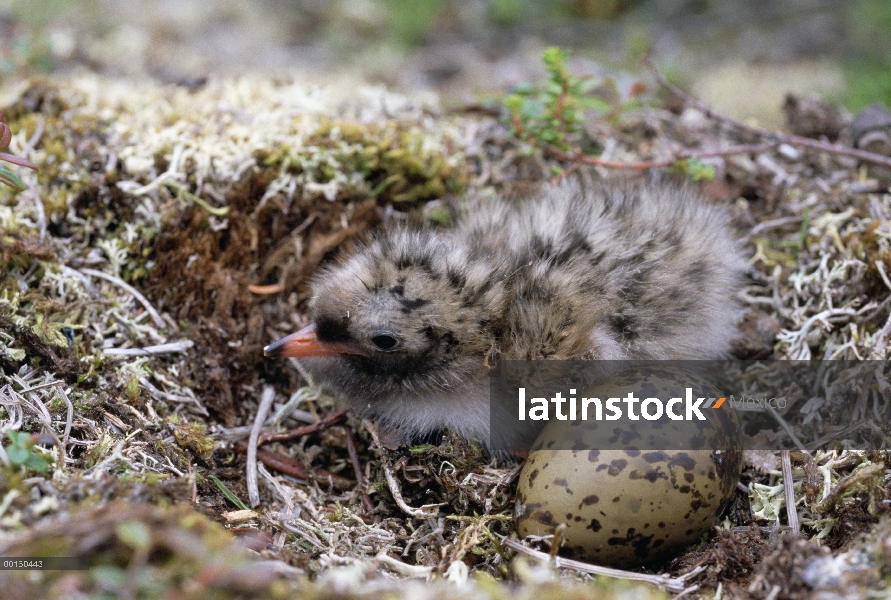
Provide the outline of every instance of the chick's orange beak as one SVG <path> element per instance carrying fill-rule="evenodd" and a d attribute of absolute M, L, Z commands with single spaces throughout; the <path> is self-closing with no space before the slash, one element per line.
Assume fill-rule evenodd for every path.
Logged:
<path fill-rule="evenodd" d="M 319 340 L 315 332 L 315 325 L 312 324 L 269 345 L 264 348 L 264 355 L 274 357 L 301 357 L 334 355 L 348 353 L 356 353 L 343 344 L 323 342 Z"/>

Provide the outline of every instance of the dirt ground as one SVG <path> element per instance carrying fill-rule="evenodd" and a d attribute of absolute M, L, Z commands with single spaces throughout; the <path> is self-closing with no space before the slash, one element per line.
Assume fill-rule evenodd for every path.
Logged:
<path fill-rule="evenodd" d="M 11 166 L 28 187 L 18 194 L 0 191 L 0 424 L 6 454 L 0 456 L 0 556 L 83 557 L 84 571 L 0 571 L 3 598 L 276 598 L 280 597 L 529 598 L 712 598 L 855 598 L 884 593 L 891 566 L 888 457 L 829 445 L 791 456 L 792 484 L 802 534 L 795 540 L 786 512 L 780 452 L 748 453 L 739 489 L 709 538 L 663 564 L 643 565 L 634 572 L 664 576 L 660 585 L 597 576 L 516 552 L 513 516 L 518 460 L 493 460 L 482 449 L 452 436 L 391 452 L 375 444 L 369 424 L 337 410 L 335 401 L 304 377 L 298 364 L 263 357 L 262 346 L 306 323 L 307 280 L 319 266 L 345 253 L 382 223 L 406 219 L 447 228 L 450 206 L 468 194 L 523 193 L 570 166 L 517 136 L 498 99 L 482 103 L 471 93 L 449 97 L 337 75 L 325 80 L 263 74 L 193 76 L 119 72 L 71 57 L 78 64 L 44 77 L 22 76 L 4 81 L 2 113 L 13 134 L 8 151 L 38 164 L 38 173 Z M 606 116 L 591 111 L 573 142 L 595 156 L 627 163 L 743 144 L 769 148 L 702 159 L 711 176 L 693 183 L 708 200 L 731 208 L 734 228 L 751 261 L 735 358 L 887 360 L 891 330 L 891 201 L 885 171 L 838 152 L 773 142 L 772 136 L 714 116 L 665 92 L 649 74 L 625 74 L 612 79 L 619 109 Z M 852 116 L 813 99 L 790 103 L 782 129 L 850 148 Z M 270 438 L 259 448 L 259 505 L 250 508 L 245 449 L 263 397 L 273 399 L 262 432 L 292 432 L 289 440 Z M 647 177 L 656 173 L 582 166 L 598 178 Z M 133 56 L 162 56 L 174 43 L 154 46 Z M 643 105 L 622 104 L 632 89 L 642 92 Z M 806 415 L 790 410 L 780 416 L 797 426 Z M 689 180 L 693 176 L 666 167 L 659 175 Z M 530 549 L 549 552 L 547 540 L 526 540 Z M 398 482 L 398 499 L 387 480 L 388 471 Z M 540 78 L 540 67 L 528 67 L 528 79 Z M 819 410 L 845 412 L 845 407 L 828 404 Z M 867 391 L 887 382 L 860 382 Z"/>

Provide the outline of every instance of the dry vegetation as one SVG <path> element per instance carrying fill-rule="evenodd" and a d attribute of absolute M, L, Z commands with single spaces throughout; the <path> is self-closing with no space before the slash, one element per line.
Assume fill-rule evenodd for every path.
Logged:
<path fill-rule="evenodd" d="M 401 97 L 376 88 L 321 90 L 266 80 L 214 81 L 195 89 L 81 77 L 29 84 L 3 112 L 14 134 L 10 150 L 40 166 L 40 173 L 21 173 L 29 189 L 0 197 L 0 402 L 0 556 L 89 556 L 89 570 L 0 573 L 4 597 L 221 597 L 337 597 L 648 598 L 680 590 L 589 576 L 520 556 L 511 548 L 515 463 L 490 459 L 479 449 L 450 436 L 398 452 L 381 452 L 370 424 L 335 414 L 334 402 L 301 376 L 299 365 L 263 359 L 261 347 L 304 322 L 307 276 L 384 220 L 416 219 L 447 227 L 449 204 L 466 192 L 520 192 L 551 175 L 551 160 L 510 135 L 508 123 L 482 110 L 443 114 L 435 101 Z M 737 357 L 887 359 L 891 329 L 891 202 L 855 159 L 786 145 L 756 153 L 703 159 L 716 176 L 698 185 L 711 201 L 729 203 L 753 265 Z M 713 537 L 671 563 L 642 569 L 678 577 L 696 568 L 688 597 L 803 597 L 882 588 L 891 568 L 886 455 L 855 453 L 840 447 L 791 457 L 802 540 L 789 536 L 779 454 L 751 454 L 738 493 Z M 629 162 L 761 141 L 752 133 L 712 119 L 696 109 L 670 103 L 660 109 L 625 110 L 614 122 L 591 120 L 579 136 L 604 159 Z M 244 451 L 263 398 L 268 417 L 255 425 L 265 433 L 303 428 L 290 441 L 267 440 L 260 451 L 259 504 L 250 510 Z M 850 411 L 850 424 L 863 417 L 869 390 L 885 381 L 853 381 L 850 406 L 809 406 L 808 411 Z M 846 127 L 846 116 L 832 115 L 827 128 Z M 800 420 L 801 405 L 781 416 Z M 603 169 L 602 177 L 626 176 Z"/>

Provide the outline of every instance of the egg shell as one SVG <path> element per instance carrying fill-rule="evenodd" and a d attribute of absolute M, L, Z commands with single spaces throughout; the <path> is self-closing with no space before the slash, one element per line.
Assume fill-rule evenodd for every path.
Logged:
<path fill-rule="evenodd" d="M 740 475 L 742 450 L 740 427 L 736 414 L 729 406 L 718 410 L 706 421 L 679 425 L 666 419 L 644 424 L 642 436 L 638 421 L 550 421 L 538 437 L 519 477 L 516 508 L 517 533 L 520 537 L 551 535 L 559 524 L 566 523 L 562 554 L 600 564 L 624 567 L 642 565 L 681 552 L 708 532 L 731 498 Z M 637 397 L 675 398 L 691 386 L 699 397 L 719 397 L 710 382 L 687 370 L 666 368 L 634 370 L 588 391 L 585 396 L 607 398 L 633 391 Z M 677 435 L 686 435 L 685 442 L 678 442 Z M 630 440 L 623 448 L 616 440 Z"/>

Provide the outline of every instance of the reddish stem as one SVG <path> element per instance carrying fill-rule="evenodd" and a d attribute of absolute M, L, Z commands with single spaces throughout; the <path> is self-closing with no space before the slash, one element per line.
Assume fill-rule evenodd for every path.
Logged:
<path fill-rule="evenodd" d="M 37 171 L 38 167 L 26 159 L 7 153 L 0 153 L 0 161 L 4 161 L 10 163 Z"/>
<path fill-rule="evenodd" d="M 274 442 L 287 441 L 322 431 L 334 425 L 338 425 L 344 421 L 347 409 L 343 409 L 331 414 L 315 423 L 279 433 L 270 433 L 262 434 L 258 440 L 258 446 Z"/>
<path fill-rule="evenodd" d="M 650 60 L 646 59 L 646 64 L 660 85 L 688 104 L 695 107 L 708 117 L 752 134 L 773 139 L 772 145 L 777 146 L 784 143 L 794 146 L 800 146 L 834 154 L 852 157 L 864 162 L 883 166 L 891 167 L 891 157 L 870 152 L 843 145 L 826 142 L 812 138 L 808 138 L 785 132 L 768 129 L 743 123 L 713 110 L 704 102 L 695 98 L 670 82 L 659 72 Z"/>
<path fill-rule="evenodd" d="M 346 489 L 352 487 L 354 482 L 342 476 L 323 469 L 314 469 L 310 472 L 302 462 L 292 457 L 266 450 L 257 449 L 257 459 L 268 467 L 272 469 L 298 479 L 304 480 L 313 479 L 320 481 L 326 481 L 330 479 L 334 486 L 340 489 Z M 236 449 L 241 452 L 246 452 L 247 444 L 244 440 L 236 443 Z"/>
<path fill-rule="evenodd" d="M 366 490 L 366 482 L 358 454 L 357 448 L 352 430 L 348 427 L 344 427 L 346 438 L 348 453 L 352 464 L 363 505 L 368 513 L 373 512 L 374 506 Z"/>

